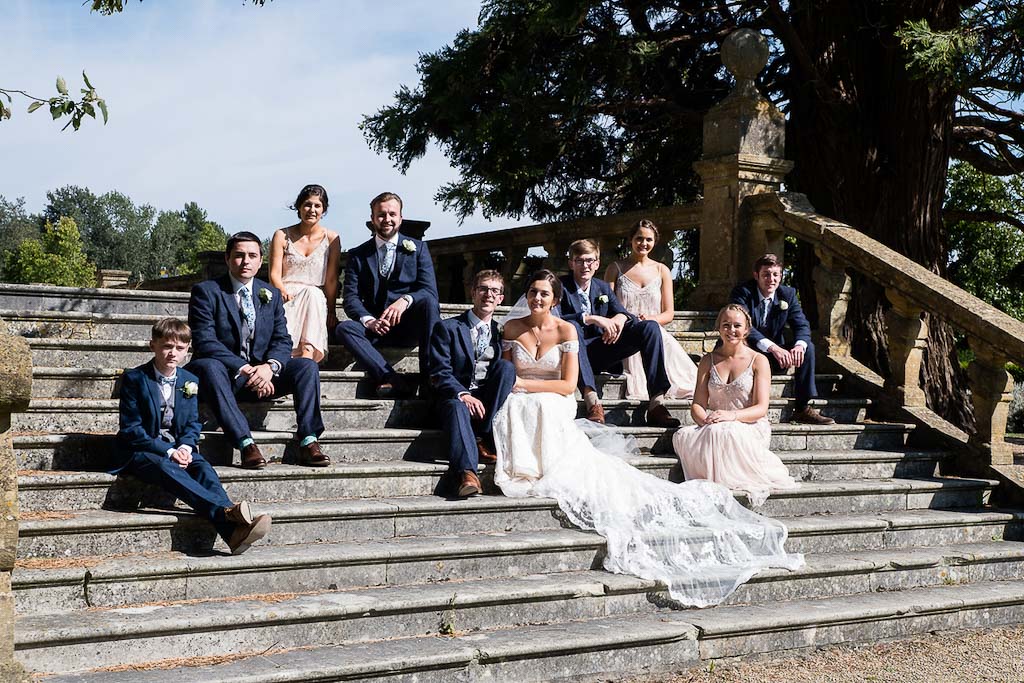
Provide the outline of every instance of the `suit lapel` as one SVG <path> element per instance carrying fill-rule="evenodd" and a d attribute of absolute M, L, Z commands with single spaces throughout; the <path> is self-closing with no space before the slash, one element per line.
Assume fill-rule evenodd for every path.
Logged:
<path fill-rule="evenodd" d="M 567 303 L 570 309 L 569 314 L 576 314 L 580 313 L 578 305 L 578 288 L 574 279 L 570 276 L 567 282 L 563 281 L 563 293 L 564 299 Z"/>
<path fill-rule="evenodd" d="M 501 329 L 497 322 L 492 317 L 491 326 L 491 346 L 494 350 L 495 354 L 493 358 L 497 359 L 501 357 L 501 350 L 500 345 L 501 341 Z"/>
<path fill-rule="evenodd" d="M 400 233 L 397 236 L 397 241 L 395 249 L 395 260 L 389 277 L 389 281 L 394 281 L 400 277 L 402 269 L 409 255 L 401 246 L 403 237 Z"/>
<path fill-rule="evenodd" d="M 475 353 L 472 342 L 471 330 L 468 312 L 460 313 L 460 324 L 457 329 L 464 353 L 469 360 L 471 366 L 475 361 Z"/>
<path fill-rule="evenodd" d="M 378 250 L 375 238 L 371 237 L 370 241 L 367 244 L 368 252 L 366 260 L 369 267 L 373 285 L 373 291 L 375 295 L 378 291 L 380 286 L 380 278 L 379 276 L 380 264 L 378 256 Z"/>
<path fill-rule="evenodd" d="M 241 330 L 242 326 L 240 309 L 238 303 L 235 298 L 231 279 L 226 275 L 220 282 L 223 305 L 233 325 L 237 339 L 241 340 Z"/>
<path fill-rule="evenodd" d="M 151 407 L 156 424 L 158 430 L 160 426 L 160 407 L 161 403 L 160 386 L 157 376 L 157 371 L 152 360 L 147 365 L 144 374 L 147 380 L 146 384 Z"/>

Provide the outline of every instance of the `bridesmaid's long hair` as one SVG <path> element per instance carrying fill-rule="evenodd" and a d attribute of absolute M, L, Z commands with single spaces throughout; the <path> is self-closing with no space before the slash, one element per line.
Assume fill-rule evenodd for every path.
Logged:
<path fill-rule="evenodd" d="M 530 287 L 533 283 L 541 280 L 546 281 L 551 285 L 553 296 L 552 308 L 560 303 L 563 293 L 563 288 L 560 279 L 551 271 L 547 269 L 543 269 L 534 272 L 528 280 L 525 295 L 528 295 Z"/>
<path fill-rule="evenodd" d="M 753 325 L 752 324 L 752 319 L 750 314 L 746 307 L 740 304 L 734 303 L 730 303 L 720 309 L 716 319 L 715 326 L 716 331 L 720 330 L 723 318 L 729 312 L 738 312 L 742 314 L 746 322 L 747 330 L 744 336 L 745 339 Z"/>

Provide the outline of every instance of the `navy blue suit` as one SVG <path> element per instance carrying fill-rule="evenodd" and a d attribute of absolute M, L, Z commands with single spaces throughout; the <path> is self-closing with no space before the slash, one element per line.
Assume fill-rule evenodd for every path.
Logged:
<path fill-rule="evenodd" d="M 817 396 L 815 380 L 815 350 L 812 343 L 810 326 L 802 311 L 795 288 L 781 285 L 777 288 L 772 306 L 769 310 L 766 322 L 761 320 L 762 298 L 755 279 L 736 285 L 730 295 L 730 302 L 743 305 L 750 313 L 754 324 L 747 339 L 748 344 L 755 349 L 761 340 L 767 339 L 785 349 L 791 349 L 797 341 L 805 341 L 806 347 L 803 363 L 794 372 L 794 384 L 796 397 L 795 408 L 799 410 L 806 406 L 809 400 Z M 774 372 L 782 370 L 771 354 L 766 354 Z M 784 332 L 787 327 L 791 328 L 793 339 L 787 343 Z"/>
<path fill-rule="evenodd" d="M 349 250 L 343 285 L 343 308 L 349 319 L 340 323 L 335 330 L 338 340 L 349 349 L 360 365 L 377 381 L 383 380 L 396 372 L 375 347 L 382 346 L 419 346 L 420 371 L 425 373 L 427 352 L 431 333 L 439 318 L 438 294 L 433 266 L 426 243 L 403 235 L 399 232 L 394 263 L 389 277 L 385 281 L 380 276 L 377 246 L 374 238 Z M 367 316 L 378 318 L 387 307 L 405 294 L 411 296 L 414 301 L 403 314 L 400 323 L 382 337 L 366 329 L 360 319 Z M 404 245 L 410 243 L 414 246 L 409 250 Z"/>
<path fill-rule="evenodd" d="M 656 397 L 668 391 L 670 383 L 666 373 L 660 326 L 656 321 L 640 321 L 623 307 L 607 282 L 595 278 L 591 280 L 589 290 L 590 314 L 610 318 L 622 313 L 629 319 L 615 344 L 607 344 L 602 342 L 602 329 L 594 324 L 584 325 L 577 283 L 572 275 L 562 276 L 563 294 L 560 304 L 560 317 L 576 326 L 578 336 L 586 351 L 579 354 L 579 387 L 581 391 L 586 387 L 596 388 L 594 373 L 603 371 L 639 351 L 643 361 L 650 397 Z"/>
<path fill-rule="evenodd" d="M 485 437 L 490 435 L 494 416 L 504 403 L 515 382 L 515 369 L 512 363 L 501 358 L 500 342 L 501 332 L 497 322 L 491 321 L 491 347 L 494 355 L 484 379 L 477 388 L 469 390 L 475 375 L 475 359 L 468 311 L 458 316 L 441 321 L 435 327 L 429 344 L 428 371 L 432 387 L 438 399 L 437 407 L 449 440 L 449 465 L 452 472 L 477 471 L 478 455 L 475 439 L 476 434 Z M 457 397 L 468 392 L 482 402 L 486 411 L 483 420 L 472 420 L 468 407 Z"/>
<path fill-rule="evenodd" d="M 120 429 L 116 438 L 115 454 L 118 465 L 109 471 L 113 474 L 124 472 L 170 492 L 212 523 L 226 541 L 235 526 L 225 521 L 224 509 L 233 505 L 214 470 L 197 450 L 201 429 L 198 413 L 198 400 L 196 396 L 185 397 L 183 388 L 186 382 L 197 382 L 199 378 L 182 368 L 177 369 L 173 395 L 173 417 L 170 432 L 174 437 L 174 442 L 164 440 L 160 435 L 162 397 L 156 370 L 153 361 L 123 372 L 120 390 Z M 182 468 L 168 457 L 167 451 L 188 444 L 192 449 L 192 461 L 187 468 Z"/>
<path fill-rule="evenodd" d="M 188 318 L 193 337 L 193 358 L 186 368 L 200 377 L 200 398 L 210 406 L 225 434 L 237 448 L 250 434 L 249 424 L 238 406 L 238 401 L 254 402 L 260 400 L 256 393 L 246 388 L 247 377 L 238 373 L 245 364 L 258 365 L 273 359 L 280 363 L 281 371 L 273 380 L 275 390 L 272 399 L 292 393 L 297 419 L 297 435 L 301 438 L 320 435 L 324 429 L 320 413 L 320 387 L 318 366 L 311 359 L 291 358 L 292 342 L 287 329 L 280 292 L 270 284 L 257 279 L 252 279 L 252 294 L 256 317 L 249 358 L 243 357 L 242 318 L 230 278 L 226 276 L 197 284 L 191 290 Z"/>

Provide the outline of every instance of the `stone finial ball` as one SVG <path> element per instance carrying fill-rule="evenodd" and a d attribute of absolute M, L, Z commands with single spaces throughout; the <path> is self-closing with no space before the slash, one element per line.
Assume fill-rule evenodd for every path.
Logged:
<path fill-rule="evenodd" d="M 751 81 L 760 73 L 767 63 L 769 53 L 767 41 L 762 34 L 752 29 L 744 28 L 735 31 L 728 35 L 721 45 L 721 56 L 723 64 L 734 75 L 738 81 Z"/>

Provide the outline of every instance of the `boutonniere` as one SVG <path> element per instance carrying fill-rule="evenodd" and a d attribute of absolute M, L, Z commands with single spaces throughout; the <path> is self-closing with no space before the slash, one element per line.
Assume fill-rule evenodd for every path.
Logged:
<path fill-rule="evenodd" d="M 196 396 L 198 392 L 199 388 L 196 382 L 189 381 L 189 382 L 184 383 L 181 390 L 184 397 L 189 398 Z"/>
<path fill-rule="evenodd" d="M 596 299 L 597 303 L 602 304 L 607 304 L 609 300 L 609 299 L 608 295 L 602 294 Z"/>
<path fill-rule="evenodd" d="M 784 301 L 780 301 L 779 306 L 780 310 L 784 311 L 788 310 L 789 306 L 788 302 Z"/>
<path fill-rule="evenodd" d="M 408 253 L 414 253 L 416 250 L 416 245 L 412 240 L 408 239 L 404 239 L 401 243 L 402 248 Z"/>
<path fill-rule="evenodd" d="M 262 303 L 266 304 L 272 300 L 273 296 L 272 292 L 265 288 L 261 288 L 258 294 L 258 297 Z"/>

